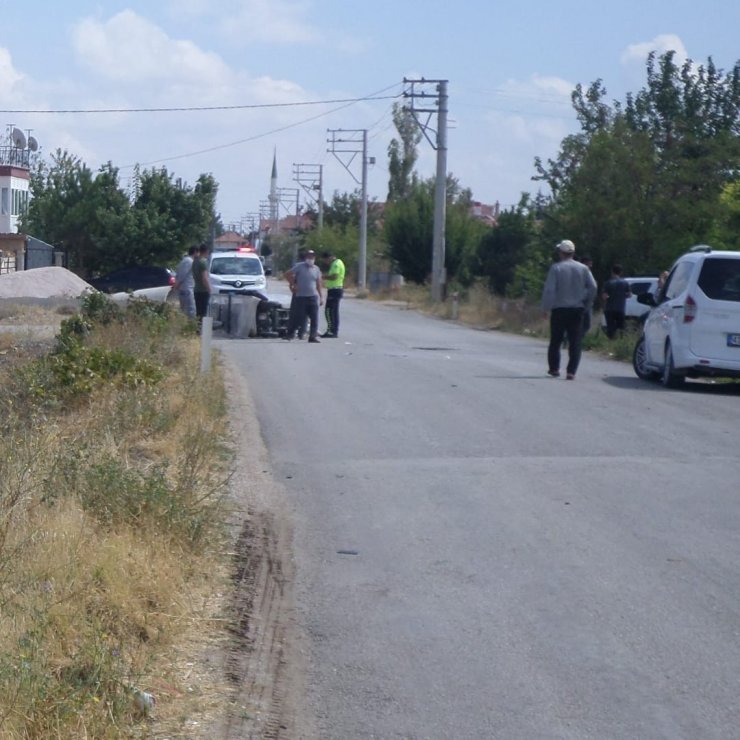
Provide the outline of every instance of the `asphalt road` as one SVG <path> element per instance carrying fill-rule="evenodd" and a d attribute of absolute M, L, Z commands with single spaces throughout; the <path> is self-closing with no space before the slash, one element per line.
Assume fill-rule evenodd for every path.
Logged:
<path fill-rule="evenodd" d="M 541 340 L 480 331 L 351 298 L 342 303 L 342 337 L 316 345 L 276 340 L 222 340 L 215 344 L 247 377 L 276 477 L 284 482 L 294 517 L 297 617 L 310 663 L 308 704 L 323 740 L 371 738 L 501 738 L 507 740 L 546 738 L 740 738 L 740 388 L 705 384 L 674 392 L 636 379 L 630 366 L 585 354 L 576 382 L 546 377 L 546 346 Z"/>

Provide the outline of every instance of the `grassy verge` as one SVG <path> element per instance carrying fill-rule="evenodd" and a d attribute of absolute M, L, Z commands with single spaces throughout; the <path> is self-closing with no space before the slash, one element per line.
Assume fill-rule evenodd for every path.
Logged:
<path fill-rule="evenodd" d="M 206 711 L 207 697 L 187 685 L 177 667 L 191 659 L 192 637 L 220 631 L 215 621 L 214 593 L 227 575 L 223 570 L 225 497 L 230 455 L 223 443 L 223 386 L 217 370 L 205 380 L 199 374 L 198 342 L 190 326 L 167 305 L 134 302 L 123 312 L 100 294 L 86 298 L 81 312 L 64 321 L 53 352 L 0 366 L 2 448 L 0 452 L 0 734 L 3 738 L 138 737 L 150 734 L 152 696 L 158 699 L 157 720 L 175 732 L 191 713 Z"/>

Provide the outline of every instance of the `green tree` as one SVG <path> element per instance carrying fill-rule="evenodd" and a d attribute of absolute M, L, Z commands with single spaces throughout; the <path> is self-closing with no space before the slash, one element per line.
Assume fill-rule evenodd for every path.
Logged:
<path fill-rule="evenodd" d="M 331 202 L 325 205 L 324 212 L 324 226 L 337 226 L 344 229 L 351 225 L 359 227 L 360 218 L 361 196 L 359 189 L 350 193 L 346 192 L 342 193 L 335 191 Z"/>
<path fill-rule="evenodd" d="M 697 66 L 688 60 L 680 69 L 675 65 L 672 51 L 657 58 L 652 54 L 647 61 L 647 85 L 635 95 L 627 95 L 625 103 L 606 104 L 604 87 L 598 80 L 585 90 L 579 84 L 571 97 L 582 131 L 563 140 L 558 156 L 546 164 L 536 159 L 536 178 L 549 184 L 552 195 L 546 207 L 547 219 L 559 234 L 573 239 L 581 252 L 584 248 L 593 254 L 597 274 L 603 274 L 615 258 L 634 271 L 659 271 L 690 245 L 709 239 L 722 213 L 721 197 L 727 184 L 737 180 L 740 164 L 740 61 L 728 75 L 717 70 L 710 59 L 706 66 Z"/>
<path fill-rule="evenodd" d="M 125 260 L 129 263 L 147 263 L 151 262 L 170 263 L 178 259 L 188 247 L 208 239 L 212 224 L 216 221 L 215 204 L 217 184 L 211 175 L 201 175 L 193 188 L 176 181 L 166 168 L 149 170 L 141 174 L 137 190 L 138 194 L 132 206 L 135 237 L 130 243 Z"/>
<path fill-rule="evenodd" d="M 387 204 L 384 225 L 385 238 L 389 246 L 389 256 L 397 266 L 404 278 L 421 285 L 427 280 L 432 267 L 433 219 L 434 208 L 433 193 L 428 182 L 416 182 L 407 197 L 396 202 Z"/>
<path fill-rule="evenodd" d="M 388 161 L 389 180 L 387 201 L 393 202 L 406 198 L 410 194 L 415 179 L 413 170 L 418 157 L 417 146 L 422 137 L 422 133 L 411 111 L 397 103 L 393 105 L 393 121 L 400 138 L 392 138 L 388 148 Z"/>
<path fill-rule="evenodd" d="M 477 274 L 486 278 L 490 289 L 501 296 L 511 289 L 517 268 L 532 257 L 533 217 L 528 207 L 529 203 L 525 196 L 518 206 L 501 212 L 496 226 L 485 233 L 479 242 L 477 252 Z"/>
<path fill-rule="evenodd" d="M 386 205 L 384 236 L 388 245 L 388 254 L 406 279 L 420 284 L 426 281 L 431 271 L 432 257 L 435 179 L 415 181 L 408 196 L 402 200 Z M 447 213 L 445 233 L 445 264 L 448 280 L 467 285 L 472 281 L 476 250 L 479 241 L 487 228 L 470 215 L 471 195 L 470 190 L 461 188 L 457 179 L 450 175 L 447 179 Z"/>
<path fill-rule="evenodd" d="M 740 180 L 727 184 L 721 195 L 719 204 L 720 212 L 709 240 L 710 244 L 719 248 L 740 251 Z"/>
<path fill-rule="evenodd" d="M 28 210 L 21 222 L 22 230 L 67 251 L 69 267 L 84 277 L 137 263 L 171 264 L 192 244 L 206 240 L 212 224 L 218 220 L 215 214 L 216 182 L 210 175 L 201 175 L 195 187 L 183 186 L 163 169 L 137 173 L 130 195 L 120 187 L 118 170 L 109 162 L 95 174 L 79 158 L 59 149 L 48 162 L 40 161 L 31 176 L 31 197 Z"/>
<path fill-rule="evenodd" d="M 121 233 L 110 228 L 118 226 L 116 215 L 124 213 L 129 208 L 127 196 L 119 187 L 117 170 L 110 163 L 102 167 L 96 176 L 79 158 L 59 149 L 51 156 L 51 162 L 40 161 L 31 178 L 31 197 L 28 210 L 21 221 L 21 229 L 66 251 L 70 267 L 86 277 L 106 262 L 106 256 Z"/>

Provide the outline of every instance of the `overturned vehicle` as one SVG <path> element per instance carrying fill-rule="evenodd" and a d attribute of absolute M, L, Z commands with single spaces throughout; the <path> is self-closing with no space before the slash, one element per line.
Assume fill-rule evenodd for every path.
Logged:
<path fill-rule="evenodd" d="M 251 338 L 255 337 L 274 338 L 282 336 L 287 332 L 289 310 L 280 302 L 255 291 L 251 291 L 249 295 L 234 293 L 212 295 L 210 311 L 214 322 L 214 329 L 220 329 L 233 338 Z"/>

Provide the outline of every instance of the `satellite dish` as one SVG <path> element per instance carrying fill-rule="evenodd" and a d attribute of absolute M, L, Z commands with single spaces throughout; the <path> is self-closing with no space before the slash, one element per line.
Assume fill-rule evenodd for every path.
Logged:
<path fill-rule="evenodd" d="M 33 152 L 37 151 L 38 149 L 38 143 L 35 137 L 31 136 L 29 136 L 27 141 L 28 149 Z"/>
<path fill-rule="evenodd" d="M 26 146 L 26 138 L 23 132 L 19 128 L 14 128 L 11 135 L 13 146 L 19 149 L 24 149 Z"/>

